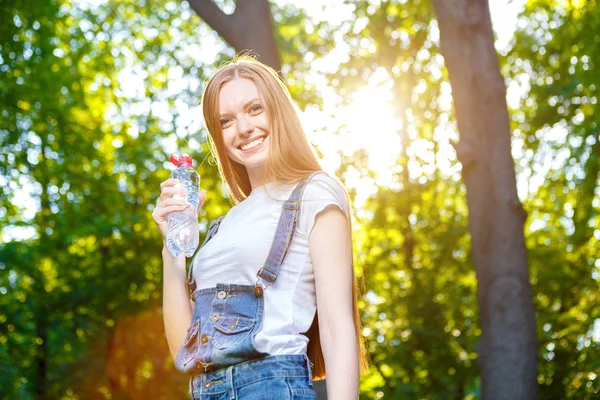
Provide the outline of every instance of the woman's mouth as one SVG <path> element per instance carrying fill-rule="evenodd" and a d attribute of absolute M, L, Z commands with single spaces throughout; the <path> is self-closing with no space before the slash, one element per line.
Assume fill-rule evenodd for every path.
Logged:
<path fill-rule="evenodd" d="M 239 149 L 243 151 L 244 152 L 251 152 L 257 149 L 261 146 L 264 141 L 266 137 L 261 137 L 245 145 L 239 147 Z"/>

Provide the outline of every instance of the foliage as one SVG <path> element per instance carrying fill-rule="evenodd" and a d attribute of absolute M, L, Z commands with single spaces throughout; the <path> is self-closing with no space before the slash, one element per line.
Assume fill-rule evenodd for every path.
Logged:
<path fill-rule="evenodd" d="M 201 226 L 230 209 L 207 146 L 197 106 L 205 78 L 234 52 L 182 2 L 161 0 L 86 2 L 20 1 L 0 2 L 5 22 L 0 27 L 0 185 L 0 222 L 3 238 L 0 250 L 0 390 L 8 398 L 184 398 L 188 380 L 175 372 L 164 337 L 160 312 L 162 276 L 159 238 L 150 216 L 162 183 L 170 174 L 169 154 L 178 150 L 191 153 L 209 197 L 201 214 Z M 372 368 L 361 384 L 362 398 L 475 398 L 479 396 L 477 361 L 478 318 L 475 274 L 471 263 L 465 190 L 449 141 L 457 138 L 434 13 L 428 2 L 350 0 L 352 18 L 339 24 L 311 21 L 303 9 L 274 1 L 272 7 L 284 77 L 301 109 L 321 103 L 320 82 L 328 81 L 345 102 L 371 78 L 382 75 L 391 84 L 401 150 L 389 185 L 379 187 L 356 214 L 357 272 L 364 278 L 365 293 L 360 303 Z M 598 115 L 594 115 L 599 83 L 595 69 L 600 63 L 600 11 L 597 2 L 561 2 L 538 0 L 528 2 L 514 39 L 501 60 L 507 79 L 520 195 L 529 214 L 526 233 L 537 314 L 542 398 L 593 398 L 597 393 L 599 310 L 598 299 L 600 216 Z M 362 151 L 349 155 L 341 154 L 340 177 L 356 176 L 377 183 L 377 171 L 369 168 L 375 155 Z M 334 74 L 312 78 L 314 63 L 345 43 L 349 52 Z M 349 186 L 353 200 L 361 196 L 356 188 Z M 509 96 L 516 89 L 518 101 Z"/>
<path fill-rule="evenodd" d="M 518 165 L 522 175 L 529 177 L 526 207 L 530 215 L 527 237 L 537 313 L 538 337 L 540 348 L 539 379 L 542 398 L 553 399 L 578 398 L 594 398 L 600 389 L 595 382 L 599 366 L 600 348 L 598 344 L 600 309 L 598 286 L 600 262 L 600 189 L 598 185 L 600 176 L 600 117 L 596 112 L 600 82 L 596 70 L 600 63 L 600 14 L 598 1 L 568 3 L 532 1 L 526 7 L 512 47 L 508 53 L 505 68 L 513 83 L 527 89 L 515 107 L 512 124 L 515 128 L 515 145 L 523 154 Z"/>
<path fill-rule="evenodd" d="M 30 240 L 10 241 L 2 246 L 2 320 L 2 363 L 10 373 L 2 376 L 2 392 L 11 398 L 104 398 L 106 393 L 123 398 L 128 383 L 109 374 L 115 350 L 120 324 L 125 316 L 141 315 L 160 306 L 162 276 L 158 233 L 150 217 L 159 191 L 159 183 L 169 177 L 164 138 L 175 130 L 173 122 L 195 104 L 204 72 L 186 52 L 197 30 L 208 30 L 191 19 L 192 13 L 164 3 L 111 2 L 93 9 L 61 2 L 42 2 L 38 8 L 24 3 L 4 5 L 3 15 L 11 15 L 12 23 L 3 25 L 2 37 L 3 101 L 1 174 L 3 178 L 2 225 L 26 226 Z M 129 360 L 139 361 L 134 367 L 136 384 L 144 386 L 167 370 L 167 380 L 151 393 L 183 396 L 187 387 L 184 377 L 175 375 L 162 334 L 162 325 L 154 324 L 154 346 L 142 349 L 139 343 L 128 350 Z M 21 188 L 29 188 L 39 210 L 32 218 L 25 215 L 14 196 Z M 215 193 L 218 182 L 215 171 L 206 164 L 200 167 L 204 187 Z M 220 196 L 203 213 L 203 226 L 229 206 Z M 178 121 L 179 130 L 169 137 L 181 143 L 186 137 L 185 126 L 199 133 L 188 113 L 188 124 Z M 196 86 L 174 88 L 174 77 L 184 74 L 193 76 Z M 208 153 L 195 141 L 187 148 L 198 161 Z M 139 79 L 145 90 L 131 94 L 126 80 Z M 148 370 L 141 367 L 158 357 L 161 361 Z"/>
<path fill-rule="evenodd" d="M 380 74 L 392 81 L 391 88 L 396 117 L 400 122 L 397 132 L 402 149 L 393 173 L 393 187 L 380 187 L 364 206 L 368 211 L 361 220 L 359 265 L 364 266 L 366 293 L 362 308 L 365 325 L 364 335 L 367 340 L 373 366 L 371 375 L 362 382 L 361 391 L 365 398 L 470 398 L 479 395 L 475 346 L 479 333 L 475 274 L 471 264 L 464 185 L 458 182 L 460 169 L 455 160 L 443 160 L 443 155 L 448 153 L 449 139 L 457 138 L 447 101 L 448 84 L 438 46 L 437 25 L 430 3 L 414 2 L 409 8 L 398 2 L 386 1 L 378 7 L 367 1 L 355 1 L 356 25 L 347 33 L 346 41 L 358 44 L 352 48 L 350 60 L 341 66 L 341 77 L 332 77 L 342 93 L 358 88 L 373 75 Z M 368 161 L 348 160 L 343 170 L 359 169 L 362 175 L 368 174 Z"/>

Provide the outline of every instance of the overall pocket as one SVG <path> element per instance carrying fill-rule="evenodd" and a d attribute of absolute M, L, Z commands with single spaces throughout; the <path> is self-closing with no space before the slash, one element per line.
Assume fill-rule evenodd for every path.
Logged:
<path fill-rule="evenodd" d="M 239 343 L 248 336 L 255 323 L 255 319 L 237 316 L 222 316 L 215 324 L 215 331 L 212 343 L 214 347 L 220 350 L 226 349 Z"/>
<path fill-rule="evenodd" d="M 176 356 L 176 366 L 180 368 L 180 369 L 184 369 L 188 363 L 194 359 L 198 352 L 199 348 L 199 341 L 198 339 L 200 327 L 200 319 L 198 319 L 192 323 L 188 329 L 185 339 Z"/>

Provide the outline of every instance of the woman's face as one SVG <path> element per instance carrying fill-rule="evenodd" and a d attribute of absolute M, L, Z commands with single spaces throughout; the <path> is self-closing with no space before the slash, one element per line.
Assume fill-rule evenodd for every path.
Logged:
<path fill-rule="evenodd" d="M 225 147 L 230 158 L 234 161 L 245 166 L 248 172 L 253 187 L 262 184 L 261 179 L 268 153 L 269 129 L 270 125 L 256 85 L 250 79 L 238 78 L 223 84 L 219 94 L 219 103 L 220 121 Z"/>

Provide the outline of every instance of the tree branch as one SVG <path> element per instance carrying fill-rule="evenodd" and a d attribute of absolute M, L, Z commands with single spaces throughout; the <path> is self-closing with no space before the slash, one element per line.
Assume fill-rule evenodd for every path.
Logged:
<path fill-rule="evenodd" d="M 190 5 L 195 12 L 231 46 L 239 53 L 248 51 L 256 56 L 262 62 L 268 65 L 278 72 L 281 70 L 281 66 L 277 47 L 273 33 L 273 24 L 268 0 L 237 0 L 234 14 L 227 15 L 211 0 L 188 0 Z"/>
<path fill-rule="evenodd" d="M 231 46 L 235 48 L 234 30 L 232 28 L 234 20 L 234 16 L 225 14 L 212 0 L 188 0 L 191 7 L 195 12 Z"/>

